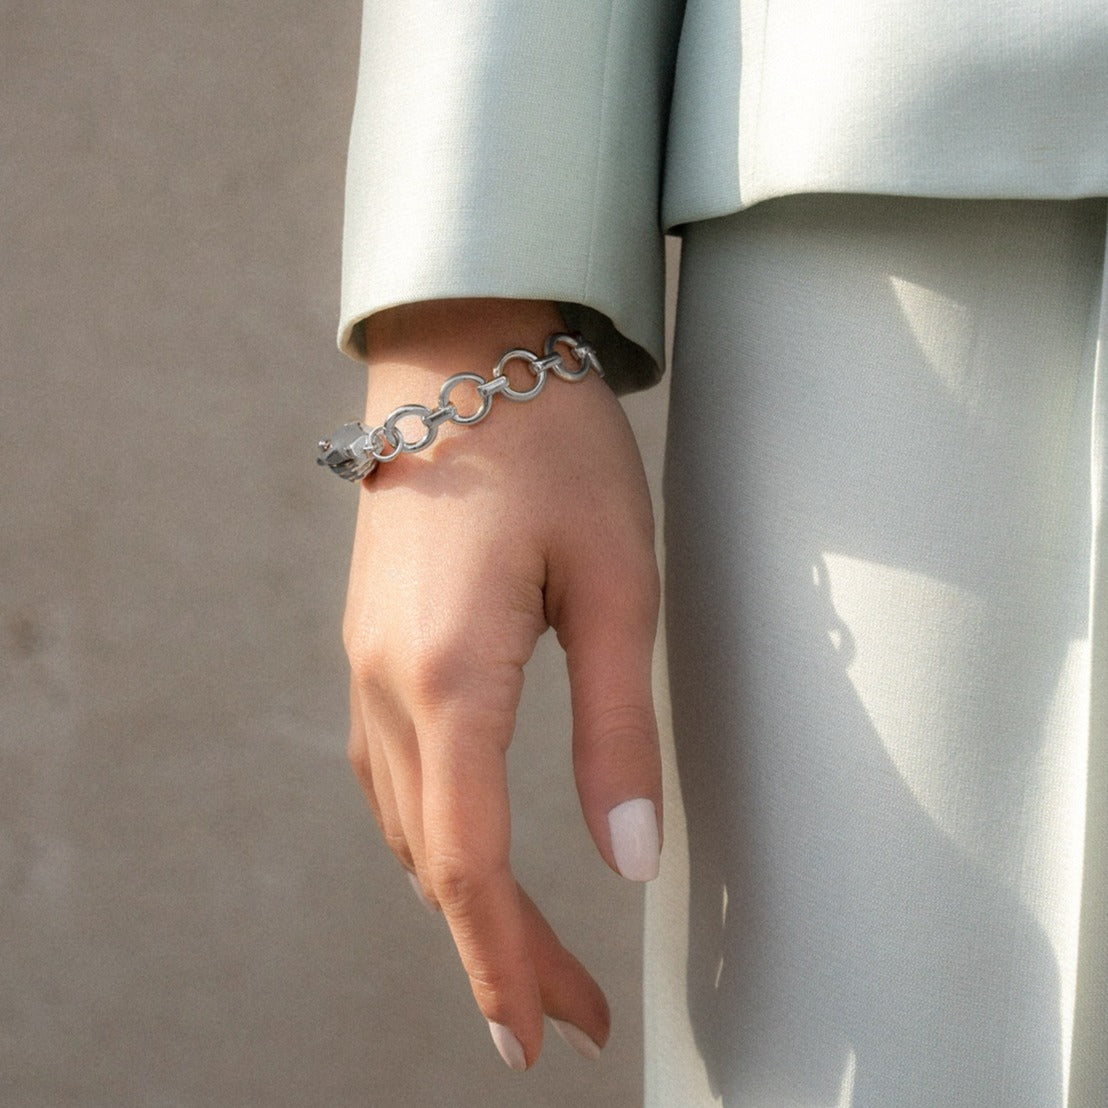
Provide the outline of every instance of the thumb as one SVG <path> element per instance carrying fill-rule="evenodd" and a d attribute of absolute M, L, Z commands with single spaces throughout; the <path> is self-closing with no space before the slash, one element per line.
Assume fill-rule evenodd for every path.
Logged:
<path fill-rule="evenodd" d="M 601 854 L 612 868 L 630 880 L 647 881 L 657 877 L 661 839 L 661 764 L 651 682 L 652 655 L 658 615 L 658 573 L 651 548 L 637 559 L 613 560 L 575 576 L 574 587 L 563 594 L 555 626 L 566 653 L 572 699 L 574 772 L 585 821 Z"/>

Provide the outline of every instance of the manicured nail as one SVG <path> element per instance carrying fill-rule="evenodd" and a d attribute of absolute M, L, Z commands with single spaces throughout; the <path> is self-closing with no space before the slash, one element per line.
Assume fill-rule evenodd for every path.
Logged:
<path fill-rule="evenodd" d="M 513 1070 L 522 1071 L 526 1069 L 526 1058 L 521 1044 L 509 1028 L 501 1024 L 489 1020 L 489 1028 L 493 1041 L 505 1063 Z"/>
<path fill-rule="evenodd" d="M 437 914 L 438 910 L 436 907 L 425 894 L 417 877 L 414 873 L 407 871 L 408 878 L 416 895 L 426 910 L 432 914 Z"/>
<path fill-rule="evenodd" d="M 653 802 L 646 798 L 637 798 L 623 802 L 612 809 L 608 815 L 612 848 L 618 870 L 627 879 L 637 881 L 651 881 L 659 874 L 659 840 L 655 808 Z"/>
<path fill-rule="evenodd" d="M 581 1055 L 592 1061 L 598 1060 L 601 1054 L 601 1047 L 576 1026 L 570 1023 L 551 1018 L 551 1023 L 563 1040 Z"/>

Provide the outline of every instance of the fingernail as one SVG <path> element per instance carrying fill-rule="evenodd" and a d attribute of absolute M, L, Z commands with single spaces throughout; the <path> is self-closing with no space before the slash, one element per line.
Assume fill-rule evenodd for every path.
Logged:
<path fill-rule="evenodd" d="M 407 871 L 408 878 L 416 895 L 426 910 L 432 914 L 437 914 L 437 908 L 425 894 L 417 877 L 414 873 Z"/>
<path fill-rule="evenodd" d="M 653 802 L 646 798 L 637 798 L 623 802 L 612 809 L 608 815 L 612 848 L 618 870 L 627 879 L 637 881 L 651 881 L 659 874 L 659 841 L 656 814 Z"/>
<path fill-rule="evenodd" d="M 504 1061 L 512 1070 L 521 1071 L 526 1070 L 526 1060 L 522 1045 L 509 1028 L 501 1024 L 489 1021 L 490 1032 L 495 1045 Z"/>
<path fill-rule="evenodd" d="M 580 1029 L 573 1024 L 551 1018 L 551 1022 L 557 1032 L 566 1043 L 583 1056 L 592 1061 L 598 1060 L 601 1054 L 601 1047 Z"/>

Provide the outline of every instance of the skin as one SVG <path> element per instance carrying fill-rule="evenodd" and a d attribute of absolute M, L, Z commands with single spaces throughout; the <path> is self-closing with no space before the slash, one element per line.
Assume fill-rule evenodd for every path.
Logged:
<path fill-rule="evenodd" d="M 487 1019 L 512 1030 L 530 1067 L 541 1052 L 544 1014 L 574 1024 L 601 1047 L 609 1035 L 609 1008 L 600 987 L 559 940 L 511 873 L 506 761 L 527 661 L 540 634 L 550 625 L 565 651 L 572 696 L 574 769 L 584 817 L 601 856 L 614 868 L 607 813 L 626 799 L 649 797 L 661 820 L 661 774 L 650 675 L 659 594 L 651 506 L 639 453 L 621 408 L 605 382 L 594 374 L 575 384 L 551 378 L 539 398 L 523 405 L 498 397 L 487 420 L 473 427 L 444 426 L 434 446 L 381 467 L 362 485 L 344 625 L 351 675 L 350 760 L 386 842 L 447 920 L 479 1008 Z M 565 328 L 553 303 L 471 299 L 413 304 L 380 313 L 367 322 L 369 379 L 366 415 L 370 426 L 401 403 L 434 403 L 443 379 L 464 370 L 487 377 L 502 352 L 519 346 L 540 352 L 546 335 Z M 517 389 L 531 384 L 519 362 L 509 372 Z M 476 406 L 475 394 L 463 389 L 454 398 L 464 411 Z M 419 423 L 400 425 L 410 439 L 419 433 Z"/>

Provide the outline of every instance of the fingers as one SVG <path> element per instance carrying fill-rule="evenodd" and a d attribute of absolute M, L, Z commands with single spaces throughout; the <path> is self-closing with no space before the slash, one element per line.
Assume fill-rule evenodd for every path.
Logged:
<path fill-rule="evenodd" d="M 427 452 L 419 466 L 398 462 L 394 472 L 378 475 L 372 496 L 363 491 L 345 622 L 346 640 L 353 670 L 351 762 L 393 852 L 418 873 L 421 889 L 443 909 L 476 998 L 505 1061 L 521 1069 L 533 1063 L 541 1048 L 544 1008 L 576 1047 L 590 1054 L 608 1038 L 608 1012 L 602 993 L 516 884 L 510 866 L 506 759 L 525 662 L 548 616 L 567 650 L 573 693 L 575 769 L 586 820 L 607 863 L 630 878 L 649 878 L 656 868 L 661 789 L 650 689 L 650 656 L 657 611 L 657 583 L 652 561 L 648 501 L 637 455 L 615 400 L 598 380 L 591 380 L 544 394 L 544 420 L 525 420 L 508 404 L 500 412 L 497 435 L 473 436 L 459 465 Z M 447 330 L 440 359 L 402 345 L 402 358 L 380 362 L 371 378 L 370 410 L 386 411 L 456 360 L 457 334 L 473 334 L 470 322 Z"/>
<path fill-rule="evenodd" d="M 420 723 L 420 736 L 423 755 L 423 808 L 427 874 L 430 891 L 444 912 L 477 1003 L 489 1023 L 493 1039 L 509 1067 L 527 1069 L 541 1050 L 543 1013 L 541 994 L 518 890 L 509 862 L 510 833 L 505 752 L 514 720 L 479 711 L 455 709 Z"/>
<path fill-rule="evenodd" d="M 423 680 L 411 684 L 402 704 L 379 692 L 373 674 L 381 672 L 380 658 L 375 665 L 356 664 L 351 690 L 351 762 L 391 849 L 407 868 L 419 871 L 418 888 L 443 912 L 496 1047 L 509 1067 L 526 1069 L 541 1051 L 544 1011 L 570 1045 L 588 1057 L 596 1057 L 609 1035 L 609 1013 L 601 988 L 565 948 L 511 874 L 506 760 L 522 678 L 516 661 L 475 683 L 455 668 L 422 666 Z M 626 877 L 642 881 L 656 875 L 661 804 L 660 771 L 650 685 L 650 662 L 657 607 L 657 582 L 652 563 L 645 562 L 635 574 L 625 560 L 589 588 L 581 588 L 558 607 L 559 633 L 567 652 L 573 696 L 575 770 L 586 819 L 598 847 L 611 866 Z"/>
<path fill-rule="evenodd" d="M 380 805 L 377 798 L 377 788 L 374 783 L 373 762 L 366 735 L 365 723 L 361 709 L 359 693 L 356 681 L 352 674 L 350 682 L 350 729 L 347 753 L 351 768 L 363 792 L 376 821 L 383 831 L 383 822 Z"/>
<path fill-rule="evenodd" d="M 369 685 L 354 673 L 351 679 L 350 707 L 351 720 L 348 756 L 351 766 L 389 849 L 406 869 L 415 873 L 422 854 L 422 824 L 411 798 L 418 798 L 419 768 L 411 726 L 392 714 L 384 713 L 369 689 Z M 390 731 L 393 742 L 381 742 L 381 729 Z M 371 721 L 376 733 L 372 742 L 367 730 Z"/>
<path fill-rule="evenodd" d="M 658 875 L 662 812 L 661 765 L 651 683 L 652 654 L 658 613 L 658 577 L 651 550 L 638 558 L 613 560 L 589 575 L 578 575 L 578 587 L 562 599 L 558 609 L 558 634 L 566 651 L 572 697 L 574 770 L 585 819 L 596 845 L 610 866 L 629 880 L 649 881 Z"/>
<path fill-rule="evenodd" d="M 525 1069 L 539 1056 L 543 1033 L 542 999 L 517 888 L 509 863 L 510 833 L 506 759 L 522 685 L 522 666 L 540 629 L 535 618 L 491 621 L 478 635 L 454 625 L 435 627 L 437 609 L 454 585 L 444 580 L 422 630 L 397 639 L 364 625 L 348 635 L 347 644 L 353 670 L 351 760 L 394 854 L 418 873 L 420 889 L 443 910 L 478 1005 L 507 1064 Z M 535 589 L 536 604 L 541 614 L 541 593 Z M 470 648 L 474 641 L 485 644 L 479 652 Z"/>
<path fill-rule="evenodd" d="M 441 908 L 450 926 L 477 1003 L 489 1023 L 492 1039 L 507 1064 L 521 1070 L 534 1062 L 541 1047 L 543 1014 L 549 1015 L 560 1035 L 582 1055 L 595 1060 L 609 1035 L 610 1017 L 604 993 L 578 960 L 564 948 L 531 899 L 517 885 L 508 865 L 510 819 L 506 798 L 506 773 L 503 751 L 511 720 L 490 724 L 489 719 L 424 725 L 420 734 L 430 772 L 403 770 L 397 779 L 395 768 L 406 760 L 394 752 L 410 745 L 391 743 L 392 757 L 386 757 L 381 744 L 366 742 L 365 692 L 351 681 L 351 763 L 389 846 L 406 867 L 419 869 L 422 878 L 412 883 L 426 906 Z M 404 814 L 405 805 L 397 800 L 417 781 L 424 797 L 421 815 Z M 432 829 L 425 843 L 423 825 Z M 420 846 L 410 849 L 409 838 Z"/>
<path fill-rule="evenodd" d="M 658 615 L 660 587 L 654 548 L 652 511 L 648 489 L 634 440 L 614 398 L 607 397 L 615 411 L 603 438 L 611 452 L 600 469 L 594 466 L 574 483 L 575 499 L 567 511 L 552 514 L 545 597 L 547 617 L 566 652 L 572 695 L 574 770 L 585 819 L 598 850 L 613 869 L 632 880 L 650 880 L 657 875 L 661 833 L 661 767 L 651 685 L 652 654 Z M 607 480 L 595 480 L 599 471 Z"/>
<path fill-rule="evenodd" d="M 521 906 L 527 943 L 538 981 L 543 1009 L 563 1038 L 580 1053 L 591 1059 L 597 1059 L 610 1034 L 610 1013 L 603 991 L 581 964 L 560 942 L 552 929 L 530 897 L 519 886 L 518 893 Z"/>
<path fill-rule="evenodd" d="M 517 886 L 509 865 L 510 831 L 505 754 L 510 743 L 522 678 L 515 663 L 474 683 L 455 667 L 424 668 L 424 678 L 399 714 L 377 696 L 366 667 L 352 695 L 352 749 L 365 745 L 367 752 L 352 759 L 392 849 L 405 864 L 418 870 L 422 890 L 444 912 L 479 1008 L 488 1021 L 493 1040 L 508 1066 L 523 1069 L 533 1064 L 541 1049 L 544 1011 L 567 1041 L 586 1056 L 595 1057 L 608 1037 L 609 1017 L 603 993 Z M 657 580 L 652 561 L 644 559 L 636 572 L 625 558 L 557 605 L 558 631 L 567 652 L 573 699 L 575 773 L 587 823 L 603 856 L 614 869 L 632 880 L 648 880 L 657 874 L 661 804 L 660 768 L 650 682 L 651 656 L 657 609 Z M 380 741 L 366 743 L 366 717 L 373 720 Z"/>

